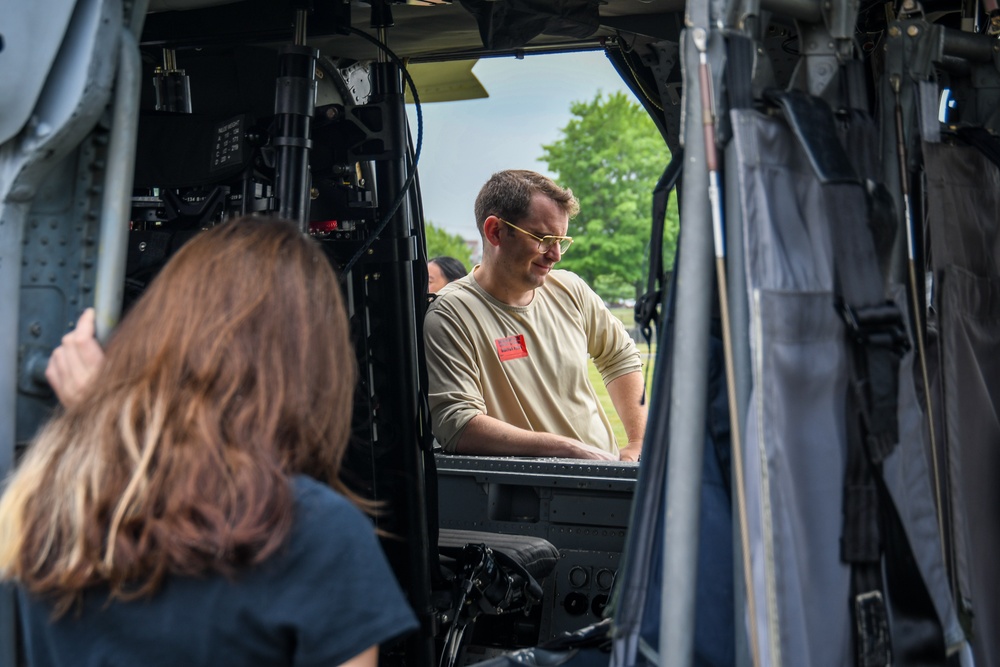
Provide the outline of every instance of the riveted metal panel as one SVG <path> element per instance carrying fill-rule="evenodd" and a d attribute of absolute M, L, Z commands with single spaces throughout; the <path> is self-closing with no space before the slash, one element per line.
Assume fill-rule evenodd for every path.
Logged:
<path fill-rule="evenodd" d="M 16 442 L 19 448 L 24 447 L 50 413 L 55 399 L 44 377 L 44 370 L 51 352 L 66 332 L 73 328 L 80 313 L 93 303 L 93 289 L 96 266 L 101 189 L 107 133 L 100 126 L 80 146 L 57 165 L 42 183 L 26 219 L 22 242 L 20 311 L 18 329 L 18 365 Z"/>

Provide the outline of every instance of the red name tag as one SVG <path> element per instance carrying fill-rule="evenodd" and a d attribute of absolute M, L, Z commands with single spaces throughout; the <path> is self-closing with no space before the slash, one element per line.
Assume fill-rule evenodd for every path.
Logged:
<path fill-rule="evenodd" d="M 495 344 L 498 352 L 499 360 L 504 361 L 526 357 L 528 353 L 523 335 L 519 334 L 502 338 L 495 339 Z"/>

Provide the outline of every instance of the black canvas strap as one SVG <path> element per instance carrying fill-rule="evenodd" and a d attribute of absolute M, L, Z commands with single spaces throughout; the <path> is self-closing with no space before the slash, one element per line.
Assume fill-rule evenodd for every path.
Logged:
<path fill-rule="evenodd" d="M 850 367 L 847 403 L 847 466 L 845 471 L 841 547 L 841 560 L 850 564 L 856 662 L 859 667 L 882 667 L 891 663 L 891 645 L 888 622 L 888 607 L 882 574 L 883 528 L 880 514 L 891 501 L 880 482 L 880 465 L 898 441 L 897 405 L 899 362 L 908 344 L 901 314 L 891 303 L 856 309 L 841 300 L 840 309 L 851 339 L 852 361 Z"/>
<path fill-rule="evenodd" d="M 652 221 L 651 237 L 649 253 L 649 267 L 646 292 L 637 299 L 634 309 L 635 320 L 649 346 L 652 339 L 652 321 L 657 318 L 658 308 L 663 298 L 665 270 L 663 264 L 663 245 L 664 229 L 670 193 L 675 189 L 682 170 L 683 160 L 683 151 L 678 151 L 673 154 L 671 161 L 664 170 L 653 192 Z"/>
<path fill-rule="evenodd" d="M 727 61 L 725 70 L 727 101 L 730 109 L 752 108 L 754 104 L 753 86 L 754 62 L 756 55 L 756 43 L 751 38 L 738 34 L 731 34 L 726 37 Z"/>

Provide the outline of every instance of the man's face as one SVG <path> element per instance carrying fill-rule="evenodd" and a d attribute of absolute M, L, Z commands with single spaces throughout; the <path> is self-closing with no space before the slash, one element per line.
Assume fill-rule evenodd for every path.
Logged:
<path fill-rule="evenodd" d="M 553 244 L 545 254 L 538 252 L 539 241 L 501 222 L 502 227 L 501 234 L 502 238 L 496 254 L 496 266 L 504 281 L 513 289 L 519 289 L 527 292 L 543 285 L 547 276 L 555 264 L 561 260 L 561 253 L 558 244 Z M 535 194 L 527 215 L 519 221 L 508 221 L 525 231 L 538 237 L 551 236 L 565 236 L 568 229 L 568 215 L 554 202 L 545 196 Z"/>
<path fill-rule="evenodd" d="M 435 293 L 445 286 L 448 282 L 436 262 L 431 262 L 427 264 L 428 276 L 428 293 Z"/>

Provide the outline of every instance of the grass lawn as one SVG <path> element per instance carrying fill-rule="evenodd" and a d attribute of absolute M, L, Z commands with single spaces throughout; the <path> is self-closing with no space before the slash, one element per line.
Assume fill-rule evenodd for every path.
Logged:
<path fill-rule="evenodd" d="M 599 373 L 591 360 L 589 367 L 589 374 L 591 382 L 604 409 L 608 416 L 615 433 L 619 446 L 623 447 L 628 443 L 624 428 L 619 419 Z M 639 350 L 643 360 L 643 373 L 646 381 L 647 401 L 652 383 L 656 346 L 654 341 L 652 347 L 652 354 L 644 341 L 637 344 Z M 633 312 L 628 308 L 613 308 L 611 312 L 624 322 L 627 328 L 635 327 Z"/>

